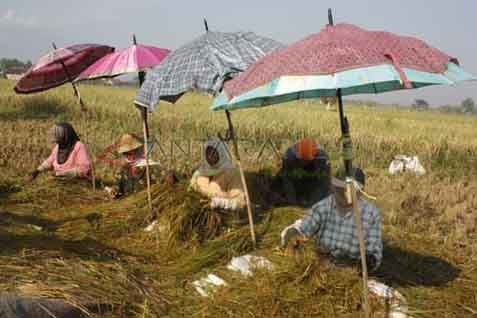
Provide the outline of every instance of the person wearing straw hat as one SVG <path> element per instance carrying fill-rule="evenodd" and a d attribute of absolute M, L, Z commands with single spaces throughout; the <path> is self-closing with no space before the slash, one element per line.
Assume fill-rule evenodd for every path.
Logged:
<path fill-rule="evenodd" d="M 350 261 L 354 263 L 360 259 L 359 243 L 353 213 L 353 206 L 346 201 L 345 192 L 346 187 L 344 173 L 340 172 L 331 181 L 332 194 L 315 204 L 303 217 L 284 229 L 281 233 L 281 247 L 286 247 L 292 243 L 298 244 L 300 236 L 315 239 L 319 251 L 329 255 L 334 259 L 340 261 Z M 354 167 L 353 172 L 357 185 L 361 190 L 358 194 L 358 204 L 362 214 L 364 238 L 365 242 L 367 263 L 371 271 L 376 270 L 381 263 L 383 246 L 381 235 L 382 228 L 380 212 L 376 206 L 362 197 L 361 192 L 365 183 L 365 176 L 362 170 Z"/>
<path fill-rule="evenodd" d="M 287 149 L 282 159 L 282 166 L 272 187 L 275 192 L 282 196 L 279 200 L 283 203 L 306 206 L 310 206 L 314 203 L 326 197 L 329 193 L 329 181 L 330 171 L 329 158 L 323 147 L 318 144 L 311 138 L 302 138 Z"/>
<path fill-rule="evenodd" d="M 216 137 L 212 137 L 206 143 L 203 150 L 204 161 L 202 165 L 195 171 L 191 180 L 190 187 L 194 190 L 210 198 L 210 207 L 215 209 L 234 210 L 242 210 L 246 205 L 246 200 L 240 177 L 239 171 L 232 163 L 229 152 L 224 142 Z"/>
<path fill-rule="evenodd" d="M 85 146 L 80 140 L 76 132 L 70 123 L 65 122 L 61 122 L 54 125 L 48 132 L 50 142 L 55 145 L 49 157 L 31 173 L 28 180 L 32 181 L 41 173 L 46 171 L 53 170 L 55 177 L 65 178 L 82 178 L 89 179 L 91 176 L 91 160 Z"/>
<path fill-rule="evenodd" d="M 103 153 L 98 155 L 101 160 L 110 162 L 110 164 L 120 169 L 116 175 L 116 187 L 105 187 L 105 189 L 113 198 L 119 198 L 127 193 L 131 193 L 139 190 L 143 188 L 145 184 L 146 175 L 145 174 L 144 144 L 143 139 L 133 134 L 123 134 L 117 143 L 107 147 Z M 114 148 L 121 157 L 118 159 L 107 159 L 106 153 L 112 154 Z M 149 165 L 152 166 L 157 165 L 158 163 L 150 161 Z"/>

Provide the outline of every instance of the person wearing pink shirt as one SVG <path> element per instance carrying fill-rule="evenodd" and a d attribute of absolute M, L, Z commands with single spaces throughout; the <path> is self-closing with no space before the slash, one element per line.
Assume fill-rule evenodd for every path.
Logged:
<path fill-rule="evenodd" d="M 53 149 L 49 157 L 31 173 L 30 180 L 34 180 L 41 172 L 53 170 L 56 177 L 73 177 L 90 179 L 91 175 L 91 170 L 92 164 L 85 145 L 81 142 L 77 134 L 71 124 L 64 122 L 54 125 L 49 132 L 49 137 L 52 142 L 56 144 Z"/>

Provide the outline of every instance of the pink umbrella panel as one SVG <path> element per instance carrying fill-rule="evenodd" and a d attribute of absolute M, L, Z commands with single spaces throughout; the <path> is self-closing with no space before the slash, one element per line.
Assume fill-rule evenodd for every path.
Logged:
<path fill-rule="evenodd" d="M 21 94 L 26 94 L 38 92 L 50 89 L 72 81 L 83 71 L 99 59 L 108 54 L 114 51 L 113 47 L 95 44 L 77 44 L 69 47 L 57 49 L 40 58 L 36 64 L 30 68 L 24 76 L 19 80 L 14 88 L 15 92 Z"/>
<path fill-rule="evenodd" d="M 134 73 L 146 70 L 159 64 L 163 61 L 170 52 L 168 49 L 142 45 L 134 45 L 128 48 L 119 50 L 105 56 L 89 67 L 77 77 L 76 81 L 96 79 L 99 78 L 109 78 L 128 73 Z"/>

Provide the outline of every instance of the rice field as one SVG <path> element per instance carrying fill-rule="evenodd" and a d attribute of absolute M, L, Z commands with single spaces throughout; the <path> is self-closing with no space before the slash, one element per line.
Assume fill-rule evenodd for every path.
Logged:
<path fill-rule="evenodd" d="M 49 153 L 46 132 L 57 121 L 70 121 L 94 156 L 124 133 L 142 131 L 140 118 L 132 103 L 136 92 L 133 88 L 80 85 L 81 94 L 89 109 L 86 113 L 81 112 L 70 87 L 66 86 L 48 92 L 30 96 L 16 96 L 9 81 L 0 79 L 0 290 L 27 295 L 63 298 L 89 312 L 101 312 L 112 317 L 355 317 L 361 316 L 360 277 L 356 268 L 335 266 L 316 254 L 311 241 L 307 242 L 302 250 L 290 255 L 278 250 L 280 230 L 303 214 L 303 209 L 295 207 L 272 208 L 260 195 L 268 177 L 279 165 L 274 147 L 280 152 L 300 136 L 311 136 L 324 145 L 331 157 L 334 169 L 339 166 L 339 115 L 316 102 L 296 102 L 268 108 L 236 111 L 232 115 L 255 203 L 258 245 L 255 251 L 251 243 L 246 218 L 209 211 L 198 196 L 187 189 L 188 179 L 200 160 L 201 142 L 211 135 L 225 134 L 226 120 L 224 113 L 207 111 L 212 99 L 196 94 L 187 94 L 176 105 L 162 104 L 150 117 L 150 130 L 156 141 L 154 159 L 159 160 L 165 170 L 175 169 L 181 181 L 174 185 L 157 184 L 153 186 L 153 212 L 160 224 L 152 233 L 143 230 L 151 216 L 147 208 L 146 194 L 142 192 L 117 201 L 109 201 L 100 187 L 110 182 L 114 171 L 107 165 L 97 160 L 98 190 L 94 191 L 89 183 L 65 184 L 42 175 L 33 183 L 26 183 L 25 178 Z M 411 317 L 477 317 L 477 141 L 476 118 L 435 112 L 418 112 L 403 108 L 358 106 L 348 102 L 345 107 L 350 121 L 356 161 L 367 173 L 367 192 L 375 196 L 383 217 L 385 247 L 383 264 L 373 278 L 395 288 L 406 297 Z M 246 278 L 225 269 L 231 258 L 247 253 L 264 256 L 274 264 L 274 270 L 256 272 L 252 278 Z M 410 175 L 390 176 L 386 170 L 390 162 L 396 154 L 417 155 L 428 172 L 420 177 Z M 214 273 L 226 280 L 229 286 L 218 289 L 211 298 L 201 298 L 191 283 L 209 273 Z M 375 317 L 382 317 L 383 306 L 374 297 L 371 302 Z"/>

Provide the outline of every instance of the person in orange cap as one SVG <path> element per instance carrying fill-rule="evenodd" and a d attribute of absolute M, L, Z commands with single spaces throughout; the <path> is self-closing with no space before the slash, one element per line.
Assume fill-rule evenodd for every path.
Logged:
<path fill-rule="evenodd" d="M 282 203 L 305 206 L 310 206 L 314 203 L 319 201 L 328 195 L 330 190 L 330 169 L 329 158 L 323 147 L 310 138 L 302 138 L 287 149 L 282 159 L 282 166 L 277 176 L 279 176 L 274 183 L 274 190 L 280 195 Z"/>

